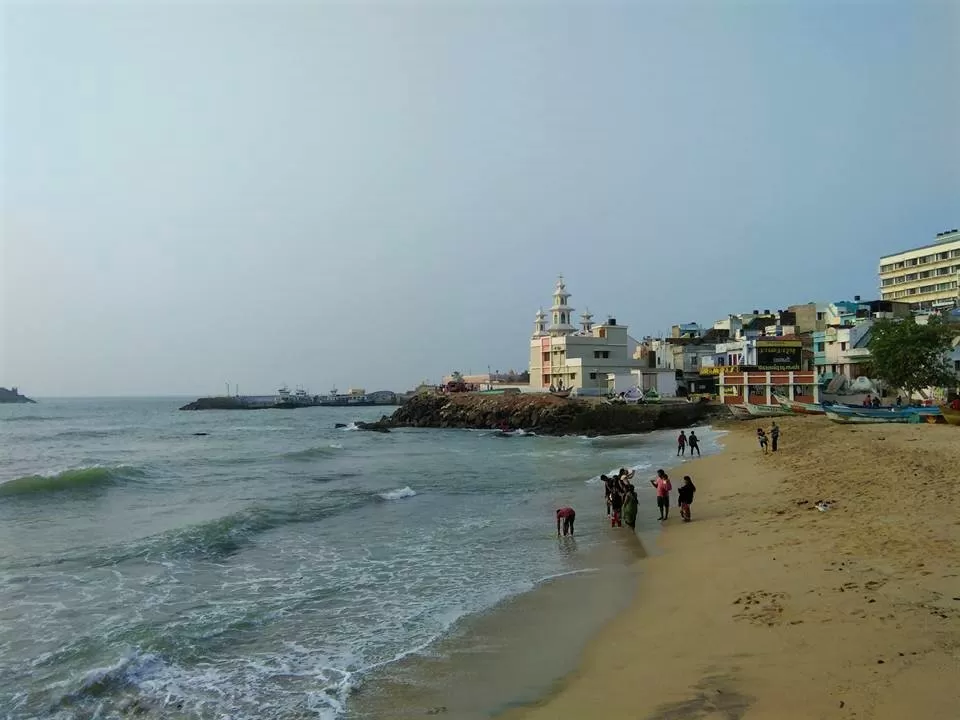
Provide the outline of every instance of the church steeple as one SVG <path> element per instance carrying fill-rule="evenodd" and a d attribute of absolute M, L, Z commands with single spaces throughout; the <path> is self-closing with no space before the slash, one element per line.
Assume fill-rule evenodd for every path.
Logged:
<path fill-rule="evenodd" d="M 553 304 L 551 308 L 551 324 L 548 329 L 550 334 L 554 336 L 564 336 L 572 333 L 576 330 L 572 324 L 572 314 L 574 309 L 568 305 L 570 295 L 566 290 L 565 283 L 562 274 L 558 277 L 553 296 Z"/>
<path fill-rule="evenodd" d="M 546 323 L 546 315 L 541 307 L 538 311 L 535 317 L 535 328 L 533 338 L 539 338 L 547 336 Z"/>
<path fill-rule="evenodd" d="M 593 321 L 593 317 L 587 308 L 580 316 L 581 332 L 585 335 L 589 335 L 592 333 Z"/>

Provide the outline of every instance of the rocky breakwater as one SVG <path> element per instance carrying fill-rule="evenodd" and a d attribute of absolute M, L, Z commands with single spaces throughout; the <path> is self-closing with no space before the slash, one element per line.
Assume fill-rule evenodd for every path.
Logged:
<path fill-rule="evenodd" d="M 680 402 L 645 405 L 610 404 L 584 400 L 563 399 L 544 394 L 504 395 L 460 394 L 455 395 L 421 394 L 410 399 L 389 418 L 379 422 L 397 427 L 462 428 L 480 429 L 495 428 L 523 429 L 546 435 L 608 435 L 638 433 L 661 429 L 687 427 L 709 416 L 709 408 L 706 404 Z"/>

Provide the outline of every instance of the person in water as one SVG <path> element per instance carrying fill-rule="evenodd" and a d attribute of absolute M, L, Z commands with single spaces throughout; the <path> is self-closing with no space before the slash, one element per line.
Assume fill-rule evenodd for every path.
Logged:
<path fill-rule="evenodd" d="M 628 483 L 626 489 L 624 499 L 622 512 L 623 520 L 630 529 L 635 528 L 638 506 L 638 497 L 635 489 L 633 485 Z"/>
<path fill-rule="evenodd" d="M 692 457 L 695 449 L 698 457 L 701 455 L 699 444 L 699 438 L 696 436 L 695 431 L 691 431 L 691 432 L 688 438 L 689 449 Z"/>
<path fill-rule="evenodd" d="M 604 497 L 606 508 L 606 513 L 609 518 L 611 512 L 611 497 L 614 486 L 615 479 L 603 474 L 599 477 L 604 485 Z"/>
<path fill-rule="evenodd" d="M 624 500 L 624 495 L 619 485 L 612 489 L 610 500 L 611 512 L 611 527 L 622 527 L 621 513 Z"/>
<path fill-rule="evenodd" d="M 685 523 L 691 521 L 690 505 L 692 504 L 696 488 L 690 476 L 684 476 L 683 483 L 678 490 L 678 502 L 680 506 L 681 517 Z"/>
<path fill-rule="evenodd" d="M 677 439 L 678 447 L 677 452 L 677 456 L 685 455 L 686 448 L 687 442 L 687 438 L 685 433 L 682 429 Z"/>
<path fill-rule="evenodd" d="M 658 469 L 656 478 L 651 481 L 651 485 L 656 488 L 657 496 L 657 504 L 660 515 L 659 520 L 664 521 L 669 517 L 669 494 L 672 488 L 669 478 L 663 469 Z"/>
<path fill-rule="evenodd" d="M 575 512 L 573 508 L 569 507 L 564 507 L 556 510 L 557 524 L 557 536 L 561 536 L 561 522 L 562 524 L 562 532 L 563 536 L 574 535 L 574 530 Z"/>

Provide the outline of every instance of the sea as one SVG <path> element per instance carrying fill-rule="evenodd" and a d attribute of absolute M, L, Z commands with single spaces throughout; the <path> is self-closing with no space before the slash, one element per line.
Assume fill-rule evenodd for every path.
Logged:
<path fill-rule="evenodd" d="M 0 718 L 106 719 L 115 718 L 349 720 L 410 717 L 487 718 L 540 697 L 572 669 L 587 640 L 630 602 L 638 584 L 638 558 L 656 550 L 656 510 L 649 476 L 678 464 L 674 431 L 599 438 L 499 434 L 482 430 L 397 429 L 385 434 L 356 430 L 355 421 L 373 420 L 393 408 L 307 408 L 283 410 L 182 412 L 180 398 L 111 399 L 43 399 L 35 405 L 0 405 Z M 621 467 L 634 468 L 641 503 L 637 531 L 608 527 L 598 475 Z M 555 509 L 569 504 L 577 510 L 575 538 L 556 538 Z M 719 449 L 722 434 L 699 427 L 704 455 Z"/>

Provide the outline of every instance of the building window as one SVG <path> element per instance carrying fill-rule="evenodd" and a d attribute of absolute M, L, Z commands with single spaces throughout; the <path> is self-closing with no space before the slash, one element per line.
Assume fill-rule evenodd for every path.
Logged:
<path fill-rule="evenodd" d="M 848 343 L 846 342 L 841 342 L 841 351 L 846 351 Z"/>
<path fill-rule="evenodd" d="M 548 352 L 543 352 L 542 355 L 542 362 L 547 363 L 551 362 L 550 361 L 550 353 Z"/>
<path fill-rule="evenodd" d="M 604 359 L 608 359 L 609 357 L 609 351 L 604 351 L 602 352 L 602 356 Z"/>
<path fill-rule="evenodd" d="M 594 380 L 596 379 L 597 374 L 596 372 L 592 372 L 590 373 L 589 374 L 589 379 Z"/>
<path fill-rule="evenodd" d="M 824 352 L 825 348 L 825 343 L 823 342 L 818 342 L 820 343 L 816 343 L 816 351 L 819 352 Z"/>
<path fill-rule="evenodd" d="M 593 355 L 595 359 L 599 359 L 600 357 L 600 351 L 594 351 Z"/>
<path fill-rule="evenodd" d="M 575 380 L 576 378 L 576 373 L 570 373 L 570 378 L 571 380 Z"/>

